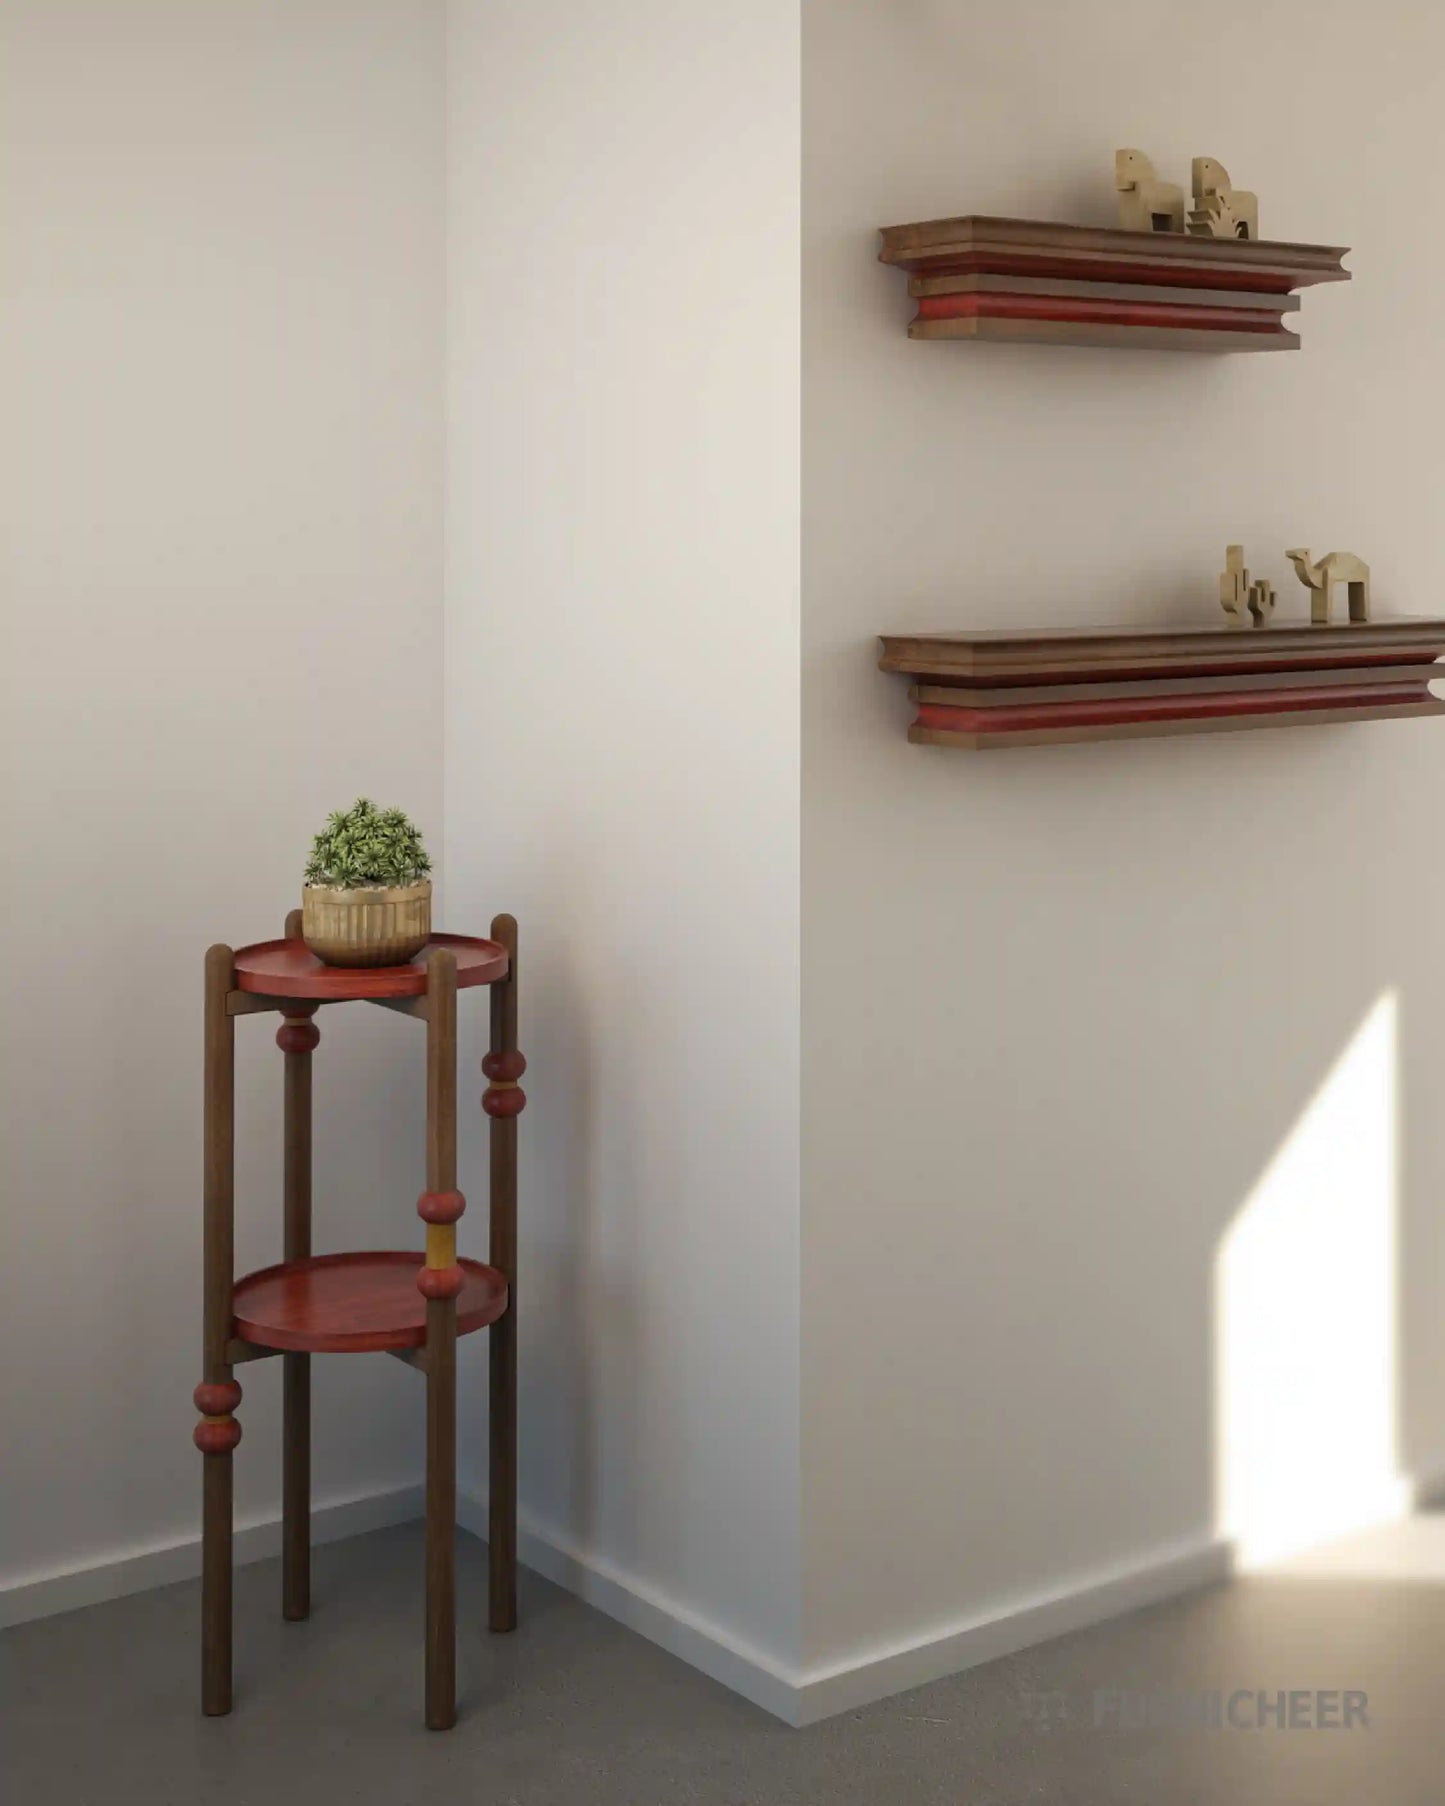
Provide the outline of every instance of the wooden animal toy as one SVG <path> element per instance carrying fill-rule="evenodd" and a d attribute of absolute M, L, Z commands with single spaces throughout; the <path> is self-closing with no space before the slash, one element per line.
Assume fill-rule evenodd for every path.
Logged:
<path fill-rule="evenodd" d="M 1330 624 L 1334 586 L 1342 581 L 1347 587 L 1349 620 L 1353 623 L 1366 622 L 1370 617 L 1370 567 L 1356 555 L 1345 552 L 1331 552 L 1316 563 L 1311 563 L 1309 549 L 1293 549 L 1286 552 L 1301 581 L 1311 592 L 1311 624 Z"/>
<path fill-rule="evenodd" d="M 1178 185 L 1159 181 L 1149 158 L 1136 149 L 1118 149 L 1116 153 L 1115 185 L 1118 192 L 1119 220 L 1122 230 L 1184 232 L 1185 225 L 1183 192 Z"/>
<path fill-rule="evenodd" d="M 1228 172 L 1218 160 L 1208 156 L 1192 159 L 1192 185 L 1193 205 L 1189 217 L 1189 231 L 1195 235 L 1239 238 L 1253 240 L 1259 237 L 1257 196 L 1253 192 L 1234 189 Z"/>

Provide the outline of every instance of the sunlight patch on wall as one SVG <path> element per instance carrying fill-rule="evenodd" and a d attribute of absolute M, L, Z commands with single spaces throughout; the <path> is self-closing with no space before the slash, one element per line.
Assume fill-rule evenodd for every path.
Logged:
<path fill-rule="evenodd" d="M 1410 1488 L 1398 1469 L 1396 1434 L 1397 999 L 1388 991 L 1377 1002 L 1272 1161 L 1221 1243 L 1216 1267 L 1217 1499 L 1219 1529 L 1235 1541 L 1241 1567 L 1254 1567 L 1406 1511 Z"/>

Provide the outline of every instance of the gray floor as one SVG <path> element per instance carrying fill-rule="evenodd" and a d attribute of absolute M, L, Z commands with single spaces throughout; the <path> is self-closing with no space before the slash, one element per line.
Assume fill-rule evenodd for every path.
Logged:
<path fill-rule="evenodd" d="M 480 1806 L 956 1806 L 1114 1806 L 1443 1806 L 1445 1790 L 1445 1584 L 1408 1578 L 1299 1577 L 1239 1582 L 1078 1635 L 802 1731 L 792 1731 L 535 1576 L 524 1575 L 524 1624 L 513 1637 L 463 1636 L 461 1721 L 450 1734 L 420 1728 L 419 1529 L 406 1526 L 316 1551 L 314 1618 L 303 1626 L 279 1621 L 275 1563 L 237 1572 L 236 1712 L 227 1720 L 202 1721 L 195 1709 L 197 1585 L 189 1582 L 10 1630 L 0 1638 L 0 1801 L 10 1806 L 275 1806 L 459 1801 Z M 1366 1691 L 1370 1727 L 1329 1731 L 1095 1727 L 1096 1695 L 1105 1690 L 1176 1697 L 1213 1689 Z M 484 1596 L 484 1550 L 462 1536 L 459 1582 L 479 1605 Z"/>

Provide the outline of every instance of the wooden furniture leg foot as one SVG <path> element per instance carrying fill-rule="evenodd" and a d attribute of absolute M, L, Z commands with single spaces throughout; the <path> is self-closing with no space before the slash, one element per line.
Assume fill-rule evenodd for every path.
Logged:
<path fill-rule="evenodd" d="M 203 1499 L 202 1653 L 202 1711 L 209 1716 L 229 1714 L 232 1703 L 232 1544 L 232 1466 L 230 1456 L 213 1456 L 204 1462 Z"/>
<path fill-rule="evenodd" d="M 282 1568 L 283 1616 L 288 1621 L 304 1621 L 310 1612 L 310 1568 L 309 1555 L 311 1373 L 308 1353 L 286 1353 L 283 1357 L 283 1552 Z"/>
<path fill-rule="evenodd" d="M 508 1632 L 516 1629 L 516 1343 L 514 1322 L 509 1311 L 489 1333 L 489 1629 L 494 1632 Z"/>
<path fill-rule="evenodd" d="M 445 1730 L 455 1724 L 455 1526 L 456 1504 L 456 1419 L 455 1300 L 434 1299 L 427 1305 L 427 1423 L 425 1720 L 429 1730 Z"/>
<path fill-rule="evenodd" d="M 507 1311 L 489 1329 L 489 1628 L 496 1632 L 512 1631 L 516 1625 L 517 1400 L 517 1236 L 516 1232 L 517 1120 L 527 1101 L 520 1084 L 527 1063 L 517 1046 L 517 924 L 510 915 L 498 915 L 492 922 L 491 937 L 508 949 L 508 977 L 492 986 L 490 1002 L 490 1048 L 481 1065 L 489 1082 L 481 1103 L 490 1123 L 490 1264 L 506 1276 L 510 1293 Z"/>
<path fill-rule="evenodd" d="M 233 1382 L 197 1387 L 196 1405 L 207 1413 L 193 1435 L 203 1454 L 202 1597 L 202 1710 L 208 1717 L 229 1714 L 232 1703 L 232 1451 L 240 1439 L 240 1428 L 228 1408 L 221 1414 L 228 1392 L 239 1403 L 240 1387 Z"/>

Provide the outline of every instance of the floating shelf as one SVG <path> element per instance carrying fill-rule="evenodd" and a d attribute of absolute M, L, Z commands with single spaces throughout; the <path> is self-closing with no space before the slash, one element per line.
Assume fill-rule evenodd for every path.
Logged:
<path fill-rule="evenodd" d="M 1445 714 L 1445 703 L 1430 694 L 1429 682 L 1445 679 L 1445 619 L 1389 617 L 1368 622 L 1241 629 L 1230 626 L 975 632 L 882 636 L 881 669 L 908 676 L 918 713 L 907 735 L 912 742 L 972 749 Z"/>
<path fill-rule="evenodd" d="M 1342 263 L 1346 248 L 1121 230 L 978 216 L 883 227 L 880 260 L 909 271 L 909 292 L 919 303 L 908 336 L 1223 352 L 1296 349 L 1300 338 L 1284 325 L 1284 316 L 1300 307 L 1294 290 L 1318 283 L 1351 280 Z"/>

